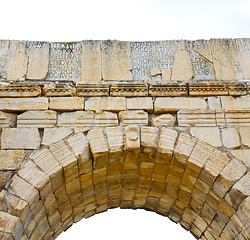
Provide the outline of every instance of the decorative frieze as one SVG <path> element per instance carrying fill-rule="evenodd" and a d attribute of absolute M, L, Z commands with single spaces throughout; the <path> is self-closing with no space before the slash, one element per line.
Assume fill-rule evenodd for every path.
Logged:
<path fill-rule="evenodd" d="M 43 94 L 47 97 L 71 97 L 76 95 L 76 91 L 74 86 L 73 88 L 70 84 L 62 83 L 53 83 L 49 84 L 46 84 L 43 88 Z"/>
<path fill-rule="evenodd" d="M 127 83 L 121 82 L 123 83 L 116 83 L 111 85 L 110 92 L 110 96 L 116 96 L 133 97 L 139 97 L 148 96 L 148 85 L 145 83 Z"/>
<path fill-rule="evenodd" d="M 40 96 L 41 94 L 41 87 L 39 86 L 34 85 L 30 84 L 6 84 L 2 82 L 2 83 L 0 86 L 0 97 L 33 97 Z"/>
<path fill-rule="evenodd" d="M 220 95 L 218 96 L 224 95 L 228 95 L 227 84 L 222 82 L 190 82 L 189 84 L 188 82 L 189 88 L 189 95 L 192 96 L 215 96 Z"/>
<path fill-rule="evenodd" d="M 76 87 L 76 90 L 77 96 L 85 97 L 98 96 L 98 97 L 103 96 L 109 96 L 109 84 L 105 83 L 78 83 Z"/>
<path fill-rule="evenodd" d="M 229 95 L 233 96 L 237 96 L 246 95 L 247 93 L 247 91 L 246 82 L 229 82 L 228 85 L 228 89 Z"/>
<path fill-rule="evenodd" d="M 186 96 L 188 95 L 188 91 L 187 84 L 183 83 L 150 83 L 149 86 L 149 96 L 155 97 L 160 96 L 165 97 L 182 96 Z"/>

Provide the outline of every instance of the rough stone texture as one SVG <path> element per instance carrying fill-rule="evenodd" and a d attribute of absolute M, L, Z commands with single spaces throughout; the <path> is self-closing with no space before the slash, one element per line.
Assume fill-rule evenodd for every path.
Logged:
<path fill-rule="evenodd" d="M 51 144 L 63 139 L 70 135 L 72 132 L 73 134 L 73 129 L 71 128 L 63 127 L 59 127 L 57 128 L 46 128 L 44 131 L 42 142 L 41 144 L 44 145 L 51 145 Z"/>
<path fill-rule="evenodd" d="M 222 96 L 221 99 L 222 108 L 225 109 L 249 109 L 250 107 L 250 96 L 242 96 L 237 98 L 230 96 Z"/>
<path fill-rule="evenodd" d="M 200 139 L 205 142 L 215 147 L 221 147 L 222 145 L 220 134 L 220 131 L 218 127 L 201 127 L 203 128 L 196 127 L 192 127 L 190 130 L 190 134 L 195 137 Z"/>
<path fill-rule="evenodd" d="M 40 141 L 41 141 L 39 133 L 37 128 L 18 128 L 20 129 L 14 128 L 7 128 L 3 130 L 1 138 L 1 149 L 37 149 L 40 145 Z"/>
<path fill-rule="evenodd" d="M 118 124 L 118 119 L 117 114 L 109 112 L 97 112 L 94 117 L 94 125 L 97 126 L 117 126 Z"/>
<path fill-rule="evenodd" d="M 214 110 L 218 110 L 222 109 L 221 104 L 220 98 L 218 97 L 208 97 L 208 105 L 209 109 Z"/>
<path fill-rule="evenodd" d="M 67 98 L 63 97 L 51 97 L 49 103 L 49 109 L 60 111 L 72 111 L 83 110 L 84 108 L 84 99 L 79 97 L 71 97 Z"/>
<path fill-rule="evenodd" d="M 239 131 L 241 138 L 241 140 L 242 144 L 247 145 L 249 148 L 250 146 L 250 127 L 242 127 L 238 129 L 240 130 Z"/>
<path fill-rule="evenodd" d="M 39 97 L 41 98 L 20 98 L 22 99 L 16 98 L 0 98 L 0 110 L 15 111 L 37 110 L 47 110 L 48 108 L 48 99 L 44 97 Z"/>
<path fill-rule="evenodd" d="M 126 99 L 123 97 L 107 97 L 102 98 L 100 97 L 96 97 L 94 98 L 90 98 L 86 100 L 85 105 L 85 110 L 89 110 L 96 111 L 100 110 L 103 111 L 119 111 L 126 110 Z"/>
<path fill-rule="evenodd" d="M 43 80 L 45 79 L 48 72 L 49 58 L 49 43 L 47 42 L 29 42 L 27 51 L 28 63 L 27 70 L 27 74 L 26 78 L 32 80 Z"/>
<path fill-rule="evenodd" d="M 148 125 L 148 114 L 146 112 L 142 111 L 122 111 L 120 112 L 119 113 L 119 118 L 121 122 L 121 125 Z"/>
<path fill-rule="evenodd" d="M 0 111 L 0 127 L 15 127 L 16 123 L 16 118 L 17 118 L 16 114 L 12 113 L 8 113 Z"/>
<path fill-rule="evenodd" d="M 187 98 L 183 97 L 169 98 L 164 98 L 158 97 L 160 98 L 156 98 L 154 112 L 157 113 L 172 111 L 173 112 L 178 111 L 182 109 L 207 109 L 207 104 L 204 99 L 200 98 Z"/>
<path fill-rule="evenodd" d="M 77 111 L 73 112 L 63 113 L 58 115 L 58 126 L 69 126 L 67 127 L 76 126 L 92 126 L 94 121 L 94 115 L 92 111 Z"/>
<path fill-rule="evenodd" d="M 222 138 L 223 145 L 228 148 L 236 148 L 240 146 L 240 143 L 239 134 L 237 130 L 238 129 L 232 128 L 226 128 L 221 130 Z"/>
<path fill-rule="evenodd" d="M 153 103 L 152 98 L 148 97 L 138 97 L 134 98 L 127 98 L 127 109 L 130 110 L 144 110 L 151 113 L 153 110 Z"/>
<path fill-rule="evenodd" d="M 245 164 L 247 168 L 250 168 L 250 150 L 248 149 L 244 149 L 242 150 L 235 150 L 231 151 L 231 152 L 234 157 L 239 159 Z"/>
<path fill-rule="evenodd" d="M 159 116 L 152 119 L 151 122 L 152 126 L 160 126 L 171 127 L 175 125 L 176 121 L 176 117 L 170 114 L 163 114 Z"/>
<path fill-rule="evenodd" d="M 0 150 L 0 170 L 17 170 L 22 162 L 23 159 L 25 155 L 25 151 L 23 150 Z"/>

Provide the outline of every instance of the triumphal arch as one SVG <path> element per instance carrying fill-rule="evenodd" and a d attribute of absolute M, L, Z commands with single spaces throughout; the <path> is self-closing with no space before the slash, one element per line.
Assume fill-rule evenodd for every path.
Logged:
<path fill-rule="evenodd" d="M 165 216 L 178 223 L 199 239 L 210 240 L 241 240 L 250 238 L 250 172 L 250 39 L 212 39 L 192 41 L 181 40 L 177 41 L 133 42 L 113 41 L 89 41 L 52 43 L 46 42 L 13 41 L 5 40 L 0 41 L 0 127 L 1 131 L 0 154 L 0 239 L 9 240 L 53 240 L 74 223 L 114 207 L 135 209 L 140 208 L 151 210 Z"/>

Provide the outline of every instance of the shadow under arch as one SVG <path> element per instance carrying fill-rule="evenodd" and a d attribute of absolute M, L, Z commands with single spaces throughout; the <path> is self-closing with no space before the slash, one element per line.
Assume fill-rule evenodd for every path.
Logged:
<path fill-rule="evenodd" d="M 180 224 L 198 238 L 207 239 L 249 239 L 249 210 L 250 206 L 249 187 L 249 173 L 244 165 L 236 159 L 231 159 L 221 151 L 184 133 L 180 133 L 175 130 L 167 128 L 129 126 L 125 127 L 116 127 L 96 128 L 89 130 L 86 134 L 79 132 L 49 146 L 45 146 L 29 155 L 17 173 L 7 185 L 6 190 L 2 191 L 0 196 L 2 208 L 1 217 L 4 226 L 1 231 L 2 239 L 54 239 L 75 222 L 114 207 L 148 209 L 163 215 Z"/>

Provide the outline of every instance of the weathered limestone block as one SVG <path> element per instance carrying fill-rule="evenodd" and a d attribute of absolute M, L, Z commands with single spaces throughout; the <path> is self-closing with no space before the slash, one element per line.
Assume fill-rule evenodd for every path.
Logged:
<path fill-rule="evenodd" d="M 44 85 L 43 90 L 43 94 L 47 97 L 71 97 L 76 95 L 76 91 L 75 87 L 71 86 L 71 84 L 63 83 L 52 83 Z"/>
<path fill-rule="evenodd" d="M 17 170 L 22 162 L 23 159 L 25 155 L 25 151 L 23 150 L 0 150 L 0 170 Z"/>
<path fill-rule="evenodd" d="M 215 147 L 221 147 L 222 145 L 221 139 L 220 136 L 220 131 L 218 127 L 192 127 L 190 130 L 190 134 L 195 137 Z"/>
<path fill-rule="evenodd" d="M 0 111 L 0 127 L 14 127 L 16 125 L 16 121 L 17 115 L 13 113 L 8 113 Z"/>
<path fill-rule="evenodd" d="M 94 97 L 101 96 L 109 96 L 110 88 L 109 84 L 105 83 L 94 83 L 90 82 L 92 83 L 77 83 L 77 87 L 76 90 L 77 96 L 84 97 L 91 97 L 96 96 Z"/>
<path fill-rule="evenodd" d="M 174 112 L 178 111 L 182 109 L 194 109 L 207 109 L 207 104 L 205 100 L 201 98 L 195 98 L 177 97 L 173 98 L 171 97 L 167 98 L 163 98 L 159 97 L 160 98 L 156 98 L 155 103 L 155 107 L 154 111 L 155 113 L 170 112 Z"/>
<path fill-rule="evenodd" d="M 40 96 L 41 94 L 41 87 L 30 84 L 22 83 L 17 83 L 13 84 L 13 83 L 8 84 L 4 83 L 0 83 L 0 97 L 33 97 Z"/>
<path fill-rule="evenodd" d="M 236 40 L 240 47 L 239 51 L 240 63 L 241 70 L 243 75 L 243 79 L 248 80 L 250 79 L 250 72 L 249 68 L 250 56 L 250 43 L 249 39 L 245 38 L 241 39 L 238 39 Z"/>
<path fill-rule="evenodd" d="M 101 111 L 121 111 L 126 110 L 126 99 L 123 97 L 94 97 L 87 99 L 85 102 L 85 110 L 89 110 L 96 111 L 100 110 Z"/>
<path fill-rule="evenodd" d="M 30 80 L 43 80 L 45 79 L 48 72 L 49 58 L 49 43 L 47 42 L 28 42 L 27 45 L 27 49 L 28 65 L 26 78 Z"/>
<path fill-rule="evenodd" d="M 121 122 L 121 125 L 148 125 L 148 114 L 146 112 L 138 110 L 139 111 L 123 111 L 119 112 L 119 118 Z"/>
<path fill-rule="evenodd" d="M 205 83 L 201 82 L 192 82 L 190 83 L 189 84 L 189 95 L 192 96 L 215 96 L 220 95 L 218 96 L 224 95 L 228 95 L 227 85 L 225 83 L 221 82 L 209 82 Z"/>
<path fill-rule="evenodd" d="M 96 112 L 94 118 L 94 126 L 117 126 L 118 124 L 118 119 L 117 114 L 110 112 Z"/>
<path fill-rule="evenodd" d="M 115 96 L 134 97 L 132 96 L 139 97 L 144 97 L 148 96 L 148 85 L 145 83 L 127 83 L 124 82 L 120 83 L 115 83 L 111 85 L 110 92 L 110 96 Z"/>
<path fill-rule="evenodd" d="M 107 140 L 109 145 L 110 153 L 119 153 L 123 151 L 124 142 L 123 137 L 123 131 L 122 127 L 107 127 L 106 130 Z"/>
<path fill-rule="evenodd" d="M 89 139 L 90 147 L 91 151 L 94 157 L 94 163 L 93 167 L 96 169 L 106 167 L 107 161 L 107 156 L 109 148 L 108 147 L 108 143 L 105 135 L 104 134 L 104 130 L 101 128 L 96 128 L 91 130 L 90 130 L 87 135 L 88 141 Z M 95 140 L 98 139 L 98 142 Z"/>
<path fill-rule="evenodd" d="M 209 109 L 214 110 L 221 110 L 221 104 L 220 97 L 208 97 L 208 105 Z"/>
<path fill-rule="evenodd" d="M 57 121 L 57 113 L 51 110 L 46 110 L 44 111 L 28 111 L 18 115 L 17 120 L 17 127 L 33 127 L 42 128 L 49 127 L 53 127 L 56 125 Z"/>
<path fill-rule="evenodd" d="M 155 127 L 141 127 L 141 146 L 145 148 L 146 148 L 146 152 L 150 150 L 155 150 L 157 149 L 158 137 L 158 129 Z"/>
<path fill-rule="evenodd" d="M 50 100 L 49 105 L 49 109 L 60 111 L 71 111 L 84 110 L 84 99 L 80 97 L 51 97 Z"/>
<path fill-rule="evenodd" d="M 181 126 L 216 126 L 216 118 L 215 111 L 213 110 L 181 110 L 177 112 L 178 125 Z"/>
<path fill-rule="evenodd" d="M 249 109 L 250 107 L 250 97 L 249 95 L 247 96 L 241 96 L 236 98 L 231 96 L 221 96 L 222 109 L 238 109 L 236 110 L 243 109 Z"/>
<path fill-rule="evenodd" d="M 151 125 L 154 126 L 158 126 L 173 127 L 175 125 L 176 121 L 176 117 L 170 114 L 163 114 L 159 116 L 152 119 L 151 121 Z"/>
<path fill-rule="evenodd" d="M 235 150 L 231 151 L 232 155 L 236 158 L 242 161 L 249 170 L 250 166 L 250 150 L 248 149 L 244 149 L 240 150 Z"/>
<path fill-rule="evenodd" d="M 175 130 L 168 129 L 166 128 L 162 128 L 160 134 L 158 146 L 158 152 L 163 154 L 168 158 L 170 159 L 172 155 L 174 150 L 175 144 L 178 134 Z"/>
<path fill-rule="evenodd" d="M 26 42 L 22 41 L 10 41 L 8 56 L 9 56 L 7 68 L 7 80 L 24 80 L 27 72 L 27 63 L 28 59 L 26 55 Z"/>
<path fill-rule="evenodd" d="M 232 128 L 225 128 L 221 129 L 222 140 L 223 144 L 226 148 L 236 148 L 240 146 L 240 143 L 239 134 L 237 130 L 238 129 Z"/>
<path fill-rule="evenodd" d="M 149 86 L 149 96 L 156 97 L 166 97 L 166 96 L 170 97 L 179 96 L 177 97 L 183 96 L 187 96 L 188 94 L 188 88 L 186 83 L 150 83 Z"/>
<path fill-rule="evenodd" d="M 234 183 L 238 180 L 245 174 L 246 170 L 246 168 L 244 164 L 239 161 L 235 159 L 232 159 L 222 171 L 216 180 L 213 185 L 213 189 L 218 196 L 222 198 L 223 198 L 226 193 Z"/>
<path fill-rule="evenodd" d="M 249 148 L 250 146 L 250 127 L 242 127 L 238 129 L 240 130 L 239 131 L 241 138 L 241 140 L 242 144 L 247 145 Z"/>
<path fill-rule="evenodd" d="M 144 110 L 151 113 L 152 111 L 153 113 L 153 102 L 151 97 L 137 97 L 133 98 L 127 98 L 127 109 L 130 110 Z"/>
<path fill-rule="evenodd" d="M 177 51 L 175 54 L 171 78 L 171 81 L 187 81 L 192 79 L 193 77 L 193 73 L 191 61 L 189 53 L 187 47 L 187 42 L 183 40 L 181 40 L 178 45 Z"/>
<path fill-rule="evenodd" d="M 71 134 L 73 133 L 73 129 L 68 127 L 60 127 L 56 128 L 45 128 L 44 131 L 42 142 L 41 144 L 44 145 L 51 145 L 51 144 L 61 140 L 65 138 Z"/>
<path fill-rule="evenodd" d="M 92 82 L 100 82 L 102 79 L 102 51 L 101 47 L 103 42 L 99 41 L 88 40 L 81 42 L 82 46 L 81 67 L 81 82 L 87 82 L 85 83 Z"/>
<path fill-rule="evenodd" d="M 23 233 L 23 229 L 19 217 L 14 216 L 6 212 L 0 211 L 0 232 L 4 234 L 5 233 L 9 233 L 11 237 L 9 238 L 2 238 L 3 240 L 12 239 L 20 239 Z"/>
<path fill-rule="evenodd" d="M 47 110 L 48 108 L 48 99 L 44 97 L 39 97 L 37 98 L 0 98 L 0 110 L 15 111 L 38 110 Z"/>
<path fill-rule="evenodd" d="M 125 146 L 127 150 L 138 150 L 140 147 L 140 130 L 138 126 L 129 126 L 125 127 L 125 141 L 126 145 Z"/>
<path fill-rule="evenodd" d="M 130 42 L 111 40 L 113 41 L 109 40 L 107 41 L 103 41 L 102 44 L 102 76 L 103 80 L 132 80 L 132 72 L 131 57 Z"/>
<path fill-rule="evenodd" d="M 39 132 L 37 128 L 4 128 L 2 133 L 1 140 L 1 149 L 38 149 L 40 145 L 40 141 L 41 141 Z"/>
<path fill-rule="evenodd" d="M 234 110 L 225 110 L 225 117 L 226 125 L 231 126 L 250 126 L 250 110 L 242 109 L 236 110 L 236 109 Z"/>
<path fill-rule="evenodd" d="M 8 60 L 9 58 L 8 53 L 10 41 L 8 40 L 0 40 L 0 56 L 1 60 L 0 71 L 0 79 L 6 79 L 7 77 L 7 70 Z"/>
<path fill-rule="evenodd" d="M 234 96 L 238 96 L 245 95 L 247 94 L 247 90 L 246 83 L 242 82 L 229 82 L 228 87 L 228 89 L 229 95 Z"/>
<path fill-rule="evenodd" d="M 92 126 L 94 121 L 94 113 L 91 111 L 77 111 L 75 112 L 69 112 L 63 113 L 58 115 L 58 126 L 76 127 L 77 126 Z"/>

